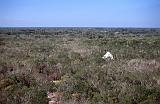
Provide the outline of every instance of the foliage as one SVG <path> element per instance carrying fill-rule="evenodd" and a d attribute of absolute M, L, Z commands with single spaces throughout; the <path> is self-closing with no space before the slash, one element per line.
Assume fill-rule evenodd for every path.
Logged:
<path fill-rule="evenodd" d="M 80 29 L 76 30 L 72 29 L 63 30 L 63 29 L 48 30 L 45 32 L 38 32 L 41 30 L 33 29 L 28 29 L 21 31 L 21 29 L 17 29 L 16 32 L 11 32 L 7 30 L 2 31 L 0 37 L 0 103 L 7 104 L 43 104 L 48 103 L 47 94 L 48 91 L 53 92 L 62 92 L 63 96 L 61 100 L 64 102 L 72 102 L 78 101 L 83 104 L 85 102 L 93 104 L 156 104 L 160 102 L 160 88 L 159 90 L 160 82 L 160 37 L 158 36 L 159 30 L 155 33 L 147 29 L 143 30 L 145 34 L 141 36 L 137 36 L 139 30 L 133 29 L 112 29 L 106 32 L 102 29 Z M 113 54 L 114 60 L 105 60 L 101 58 L 107 51 L 109 51 Z M 52 74 L 54 77 L 59 76 L 58 80 L 54 81 L 48 80 Z M 114 33 L 120 31 L 120 36 Z M 152 36 L 148 35 L 149 33 L 156 34 Z M 76 34 L 82 34 L 80 35 L 74 35 Z M 63 35 L 68 34 L 70 35 Z"/>

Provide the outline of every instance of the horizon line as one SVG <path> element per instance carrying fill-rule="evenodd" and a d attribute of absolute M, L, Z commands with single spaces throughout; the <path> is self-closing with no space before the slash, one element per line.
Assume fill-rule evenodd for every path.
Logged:
<path fill-rule="evenodd" d="M 117 26 L 0 26 L 0 28 L 158 28 L 159 30 L 160 27 L 140 27 L 136 26 L 138 27 L 132 26 L 134 27 L 124 26 L 125 27 Z"/>

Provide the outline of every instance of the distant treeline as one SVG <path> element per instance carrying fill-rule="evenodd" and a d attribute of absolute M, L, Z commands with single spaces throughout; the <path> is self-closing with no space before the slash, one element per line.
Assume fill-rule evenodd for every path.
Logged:
<path fill-rule="evenodd" d="M 27 27 L 21 28 L 23 27 L 19 28 L 18 27 L 16 28 L 0 28 L 0 34 L 15 35 L 20 34 L 31 35 L 35 34 L 46 35 L 64 35 L 77 36 L 79 35 L 87 37 L 94 38 L 95 36 L 99 36 L 101 38 L 105 36 L 156 36 L 160 35 L 160 29 L 158 28 L 77 28 L 79 27 L 71 28 L 60 27 L 58 28 L 47 28 L 43 27 L 39 28 L 38 27 L 28 28 Z"/>

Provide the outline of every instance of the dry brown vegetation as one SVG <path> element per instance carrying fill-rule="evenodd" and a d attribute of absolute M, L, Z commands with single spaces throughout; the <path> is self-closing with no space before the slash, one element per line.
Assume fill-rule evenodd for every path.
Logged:
<path fill-rule="evenodd" d="M 92 35 L 65 35 L 62 30 L 61 34 L 57 35 L 58 33 L 49 34 L 45 33 L 40 34 L 36 33 L 28 35 L 28 34 L 1 34 L 0 38 L 0 104 L 47 104 L 49 100 L 47 97 L 47 92 L 54 93 L 64 93 L 60 100 L 61 103 L 98 104 L 158 104 L 160 101 L 160 36 L 126 36 L 95 35 L 99 32 L 92 33 Z M 114 60 L 103 60 L 102 57 L 107 49 L 114 55 Z M 79 31 L 86 31 L 84 30 L 76 30 Z M 69 33 L 71 30 L 67 29 Z"/>

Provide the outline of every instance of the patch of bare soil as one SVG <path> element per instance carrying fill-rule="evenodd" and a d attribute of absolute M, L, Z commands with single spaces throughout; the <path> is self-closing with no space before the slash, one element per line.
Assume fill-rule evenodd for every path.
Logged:
<path fill-rule="evenodd" d="M 48 92 L 47 95 L 47 97 L 49 100 L 48 104 L 61 104 L 61 99 L 63 95 L 63 93 L 61 92 Z"/>

